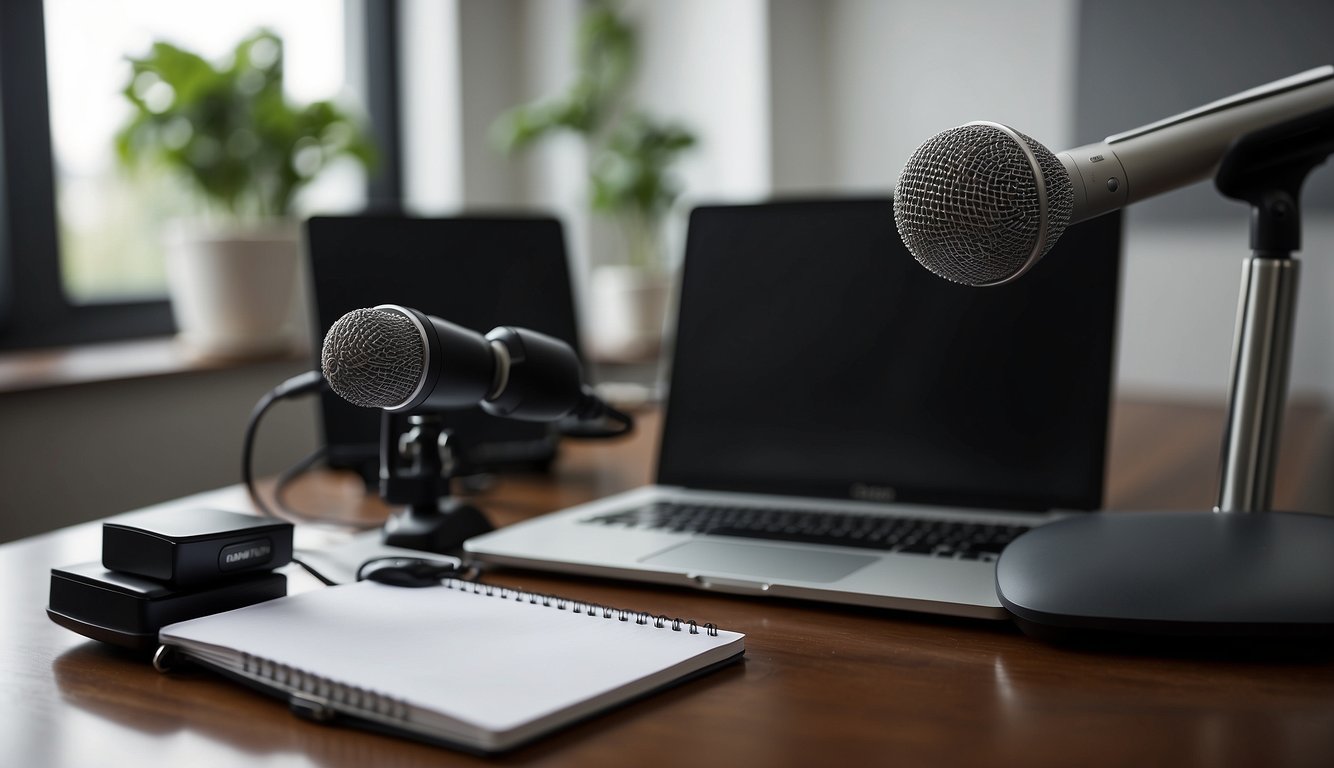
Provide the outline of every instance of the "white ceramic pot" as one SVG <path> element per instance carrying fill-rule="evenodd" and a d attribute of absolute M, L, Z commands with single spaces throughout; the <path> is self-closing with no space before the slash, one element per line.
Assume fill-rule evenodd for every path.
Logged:
<path fill-rule="evenodd" d="M 608 265 L 595 268 L 591 273 L 589 287 L 590 351 L 593 358 L 613 362 L 643 362 L 656 358 L 662 350 L 672 286 L 671 275 L 624 265 Z"/>
<path fill-rule="evenodd" d="M 209 357 L 239 357 L 272 354 L 292 346 L 292 306 L 298 272 L 299 251 L 296 226 L 283 224 L 255 230 L 215 231 L 179 226 L 166 237 L 166 269 L 173 312 L 182 341 L 193 354 Z"/>

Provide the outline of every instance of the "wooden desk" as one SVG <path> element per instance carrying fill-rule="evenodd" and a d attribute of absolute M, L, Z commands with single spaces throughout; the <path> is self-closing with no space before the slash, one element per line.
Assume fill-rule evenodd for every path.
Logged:
<path fill-rule="evenodd" d="M 1059 649 L 1031 641 L 1005 624 L 935 619 L 904 614 L 735 597 L 522 572 L 489 574 L 493 582 L 713 622 L 748 634 L 746 662 L 581 724 L 492 762 L 528 765 L 990 765 L 1057 766 L 1117 765 L 1334 765 L 1334 663 L 1235 661 L 1105 654 Z M 44 617 L 48 568 L 97 558 L 101 529 L 90 524 L 0 546 L 0 738 L 6 766 L 189 765 L 415 766 L 483 763 L 481 759 L 400 740 L 304 722 L 289 715 L 284 704 L 204 673 L 164 677 L 148 665 L 55 626 Z M 1200 457 L 1217 456 L 1217 410 L 1121 403 L 1116 412 L 1108 506 L 1206 506 L 1211 502 L 1214 466 Z M 538 477 L 507 479 L 477 498 L 501 524 L 647 481 L 654 444 L 652 420 L 630 443 L 570 445 L 558 465 L 557 481 Z M 377 504 L 363 504 L 358 483 L 325 474 L 294 488 L 294 502 L 361 516 L 383 514 Z M 1288 428 L 1287 445 L 1308 452 L 1325 427 L 1315 411 Z M 1301 495 L 1302 478 L 1288 470 L 1279 498 Z M 205 501 L 243 500 L 234 490 Z"/>

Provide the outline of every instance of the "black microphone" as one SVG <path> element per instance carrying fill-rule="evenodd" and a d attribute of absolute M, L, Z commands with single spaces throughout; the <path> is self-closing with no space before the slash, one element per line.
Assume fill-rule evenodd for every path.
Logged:
<path fill-rule="evenodd" d="M 898 230 L 910 253 L 929 270 L 951 281 L 977 286 L 1002 284 L 1023 274 L 1043 257 L 1069 225 L 1213 176 L 1232 141 L 1244 135 L 1334 105 L 1334 66 L 1326 66 L 1270 83 L 1095 143 L 1056 154 L 1024 134 L 998 123 L 976 122 L 945 131 L 922 144 L 909 159 L 895 190 L 894 209 Z"/>
<path fill-rule="evenodd" d="M 355 405 L 395 412 L 429 412 L 478 406 L 493 415 L 528 421 L 555 421 L 572 416 L 583 421 L 601 418 L 610 409 L 583 384 L 580 362 L 569 344 L 544 334 L 524 328 L 498 327 L 485 335 L 407 307 L 389 304 L 352 311 L 336 321 L 325 336 L 321 358 L 325 378 L 334 392 Z"/>

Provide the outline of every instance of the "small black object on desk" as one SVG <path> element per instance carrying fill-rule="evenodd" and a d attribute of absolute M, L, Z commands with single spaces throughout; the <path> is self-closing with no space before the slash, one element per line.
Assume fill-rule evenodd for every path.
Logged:
<path fill-rule="evenodd" d="M 191 508 L 141 511 L 113 517 L 104 522 L 102 561 L 51 569 L 48 615 L 54 622 L 92 639 L 144 652 L 158 647 L 158 631 L 166 625 L 284 596 L 287 592 L 286 576 L 273 571 L 293 560 L 293 526 L 286 522 L 221 510 Z"/>
<path fill-rule="evenodd" d="M 367 580 L 395 586 L 414 588 L 438 586 L 444 579 L 460 576 L 463 570 L 458 563 L 424 558 L 384 557 L 368 561 L 359 568 L 356 577 L 358 581 Z"/>
<path fill-rule="evenodd" d="M 386 503 L 406 505 L 390 516 L 384 525 L 383 538 L 387 545 L 430 552 L 445 553 L 458 549 L 466 539 L 494 529 L 479 509 L 450 495 L 456 464 L 449 431 L 445 430 L 440 413 L 403 415 L 387 412 L 382 413 L 380 496 Z"/>
<path fill-rule="evenodd" d="M 290 563 L 293 555 L 293 525 L 284 521 L 216 509 L 148 510 L 123 514 L 106 520 L 103 525 L 102 563 L 108 570 L 152 579 L 172 588 L 190 588 L 217 583 L 221 579 L 249 572 L 272 570 Z"/>
<path fill-rule="evenodd" d="M 139 651 L 150 651 L 158 647 L 158 632 L 163 627 L 179 621 L 222 612 L 287 595 L 286 575 L 272 572 L 248 573 L 204 587 L 188 590 L 174 589 L 150 579 L 108 570 L 98 562 L 51 569 L 48 617 L 61 626 L 95 640 Z"/>

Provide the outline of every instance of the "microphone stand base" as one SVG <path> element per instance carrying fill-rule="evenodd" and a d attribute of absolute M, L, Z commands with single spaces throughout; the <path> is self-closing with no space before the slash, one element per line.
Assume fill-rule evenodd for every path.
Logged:
<path fill-rule="evenodd" d="M 383 530 L 383 540 L 386 545 L 442 554 L 451 554 L 460 550 L 464 541 L 472 537 L 494 530 L 493 526 L 478 508 L 451 499 L 442 499 L 438 505 L 412 505 L 396 512 L 386 521 Z"/>
<path fill-rule="evenodd" d="M 1334 653 L 1334 517 L 1288 512 L 1245 513 L 1185 512 L 1105 512 L 1078 516 L 1041 526 L 1015 539 L 997 561 L 997 595 L 1026 634 L 1051 642 L 1147 650 L 1185 650 L 1195 654 L 1314 649 Z"/>

